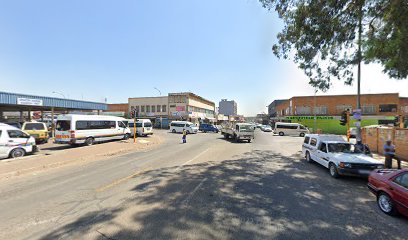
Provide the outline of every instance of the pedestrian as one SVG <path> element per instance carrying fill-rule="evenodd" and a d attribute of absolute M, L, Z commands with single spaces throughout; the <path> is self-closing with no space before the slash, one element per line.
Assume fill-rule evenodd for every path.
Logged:
<path fill-rule="evenodd" d="M 392 159 L 397 159 L 398 169 L 401 169 L 401 163 L 400 159 L 395 156 L 395 146 L 393 145 L 391 140 L 387 140 L 383 147 L 384 151 L 385 159 L 385 168 L 392 168 Z"/>
<path fill-rule="evenodd" d="M 186 143 L 186 140 L 187 132 L 184 128 L 182 134 L 182 139 L 183 143 Z"/>

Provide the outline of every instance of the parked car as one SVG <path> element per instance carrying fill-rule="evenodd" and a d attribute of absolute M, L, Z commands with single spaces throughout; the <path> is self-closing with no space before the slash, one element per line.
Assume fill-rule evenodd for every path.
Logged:
<path fill-rule="evenodd" d="M 399 170 L 391 169 L 386 169 L 382 170 L 376 170 L 371 173 L 368 180 L 368 187 L 374 194 L 377 198 L 377 203 L 380 210 L 389 215 L 395 215 L 399 213 L 408 217 L 408 169 Z"/>
<path fill-rule="evenodd" d="M 9 157 L 14 158 L 21 157 L 29 153 L 33 153 L 33 152 L 37 151 L 35 140 L 33 137 L 17 128 L 9 125 L 0 123 L 0 158 L 7 158 Z"/>
<path fill-rule="evenodd" d="M 357 148 L 355 149 L 353 144 L 346 141 L 340 136 L 336 135 L 307 134 L 304 139 L 304 142 L 302 146 L 302 152 L 308 162 L 316 162 L 329 169 L 329 172 L 332 177 L 336 178 L 342 175 L 355 176 L 362 176 L 366 177 L 375 169 L 383 168 L 383 162 L 375 159 L 361 151 Z"/>
<path fill-rule="evenodd" d="M 212 124 L 210 124 L 202 123 L 201 125 L 200 123 L 199 130 L 200 131 L 201 131 L 205 133 L 208 132 L 213 132 L 218 133 L 219 131 L 219 129 Z"/>
<path fill-rule="evenodd" d="M 46 123 L 40 122 L 26 122 L 22 125 L 21 129 L 35 138 L 37 144 L 38 143 L 44 143 L 48 142 L 49 136 L 48 129 Z"/>
<path fill-rule="evenodd" d="M 272 132 L 273 131 L 271 126 L 267 125 L 262 125 L 261 128 L 262 131 L 267 132 Z"/>
<path fill-rule="evenodd" d="M 198 132 L 198 128 L 194 123 L 186 121 L 172 121 L 170 124 L 170 132 L 175 133 L 182 133 L 184 129 L 185 131 L 186 129 L 187 134 L 196 133 Z"/>
<path fill-rule="evenodd" d="M 4 124 L 7 124 L 11 126 L 15 127 L 19 129 L 21 129 L 22 125 L 21 123 L 17 122 L 7 122 Z"/>
<path fill-rule="evenodd" d="M 288 135 L 304 137 L 306 133 L 307 134 L 310 133 L 308 129 L 304 126 L 302 124 L 296 123 L 276 122 L 275 125 L 274 133 L 279 135 L 280 136 Z"/>

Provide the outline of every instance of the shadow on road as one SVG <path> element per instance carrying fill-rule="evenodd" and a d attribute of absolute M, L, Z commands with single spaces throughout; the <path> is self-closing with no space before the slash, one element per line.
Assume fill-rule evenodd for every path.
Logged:
<path fill-rule="evenodd" d="M 366 179 L 351 178 L 331 179 L 327 170 L 301 160 L 299 155 L 285 157 L 270 151 L 253 151 L 245 154 L 241 159 L 184 166 L 180 168 L 169 168 L 146 172 L 142 176 L 132 179 L 136 184 L 129 190 L 131 197 L 116 209 L 90 213 L 67 225 L 60 227 L 41 239 L 79 238 L 94 233 L 97 239 L 313 239 L 405 239 L 408 235 L 408 220 L 404 218 L 394 218 L 384 215 L 377 209 L 374 196 L 366 189 Z"/>

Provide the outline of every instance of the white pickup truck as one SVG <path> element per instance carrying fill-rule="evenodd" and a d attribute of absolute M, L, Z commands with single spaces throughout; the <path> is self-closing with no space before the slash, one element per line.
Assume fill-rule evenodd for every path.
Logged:
<path fill-rule="evenodd" d="M 242 140 L 246 140 L 250 143 L 253 138 L 254 140 L 254 127 L 252 124 L 246 123 L 233 123 L 235 124 L 226 125 L 222 126 L 221 130 L 221 134 L 227 139 L 231 138 L 235 141 L 237 142 Z"/>

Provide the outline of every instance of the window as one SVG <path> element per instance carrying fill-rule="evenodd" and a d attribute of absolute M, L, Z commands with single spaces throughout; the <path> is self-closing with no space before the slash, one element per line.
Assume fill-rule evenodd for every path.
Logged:
<path fill-rule="evenodd" d="M 119 121 L 118 124 L 119 127 L 122 128 L 126 128 L 126 126 L 123 122 Z"/>
<path fill-rule="evenodd" d="M 144 127 L 152 127 L 152 123 L 148 122 L 145 122 L 144 125 Z"/>
<path fill-rule="evenodd" d="M 295 109 L 295 115 L 310 115 L 311 113 L 311 107 L 307 106 L 300 106 L 302 107 L 296 106 Z"/>
<path fill-rule="evenodd" d="M 405 173 L 400 175 L 396 178 L 395 178 L 394 182 L 397 184 L 402 186 L 403 187 L 408 189 L 408 173 Z"/>
<path fill-rule="evenodd" d="M 310 137 L 306 136 L 304 140 L 304 143 L 307 144 L 309 143 Z"/>
<path fill-rule="evenodd" d="M 17 130 L 7 130 L 8 134 L 10 138 L 28 138 L 31 137 L 27 134 L 21 131 Z"/>
<path fill-rule="evenodd" d="M 298 125 L 277 125 L 276 128 L 287 129 L 297 129 L 298 127 Z"/>
<path fill-rule="evenodd" d="M 135 108 L 136 112 L 139 112 L 139 106 L 136 106 Z"/>
<path fill-rule="evenodd" d="M 94 121 L 90 120 L 92 121 L 77 121 L 76 124 L 76 130 L 87 130 L 104 129 L 109 129 L 116 128 L 116 122 L 114 121 Z"/>
<path fill-rule="evenodd" d="M 167 112 L 166 107 L 166 105 L 162 105 L 162 112 Z"/>
<path fill-rule="evenodd" d="M 57 121 L 56 126 L 56 130 L 59 131 L 68 131 L 70 130 L 71 122 L 72 121 L 68 121 L 61 120 Z"/>
<path fill-rule="evenodd" d="M 45 128 L 44 124 L 40 123 L 26 123 L 24 129 L 25 130 L 45 130 Z"/>
<path fill-rule="evenodd" d="M 157 106 L 153 105 L 152 104 L 151 109 L 153 113 L 156 112 L 156 107 Z"/>
<path fill-rule="evenodd" d="M 157 112 L 161 112 L 161 105 L 157 105 Z"/>
<path fill-rule="evenodd" d="M 314 108 L 315 114 L 320 115 L 327 115 L 328 112 L 327 107 L 328 106 L 319 106 Z"/>
<path fill-rule="evenodd" d="M 145 106 L 141 106 L 141 112 L 145 112 Z"/>
<path fill-rule="evenodd" d="M 376 113 L 376 109 L 374 105 L 363 105 L 362 108 L 362 114 L 374 114 Z"/>
<path fill-rule="evenodd" d="M 146 112 L 150 112 L 150 106 L 148 104 L 146 107 Z"/>
<path fill-rule="evenodd" d="M 408 113 L 408 106 L 401 106 L 401 112 L 404 113 Z"/>
<path fill-rule="evenodd" d="M 327 147 L 326 143 L 321 143 L 319 149 L 321 151 L 326 153 L 327 151 Z"/>
<path fill-rule="evenodd" d="M 315 138 L 311 138 L 310 143 L 310 145 L 315 146 L 316 146 L 317 142 L 317 139 Z"/>
<path fill-rule="evenodd" d="M 352 105 L 337 105 L 336 108 L 336 113 L 338 114 L 342 114 L 342 112 L 347 110 L 348 108 L 351 113 L 352 111 Z"/>
<path fill-rule="evenodd" d="M 379 107 L 379 112 L 397 112 L 397 105 L 395 104 L 380 104 Z"/>

